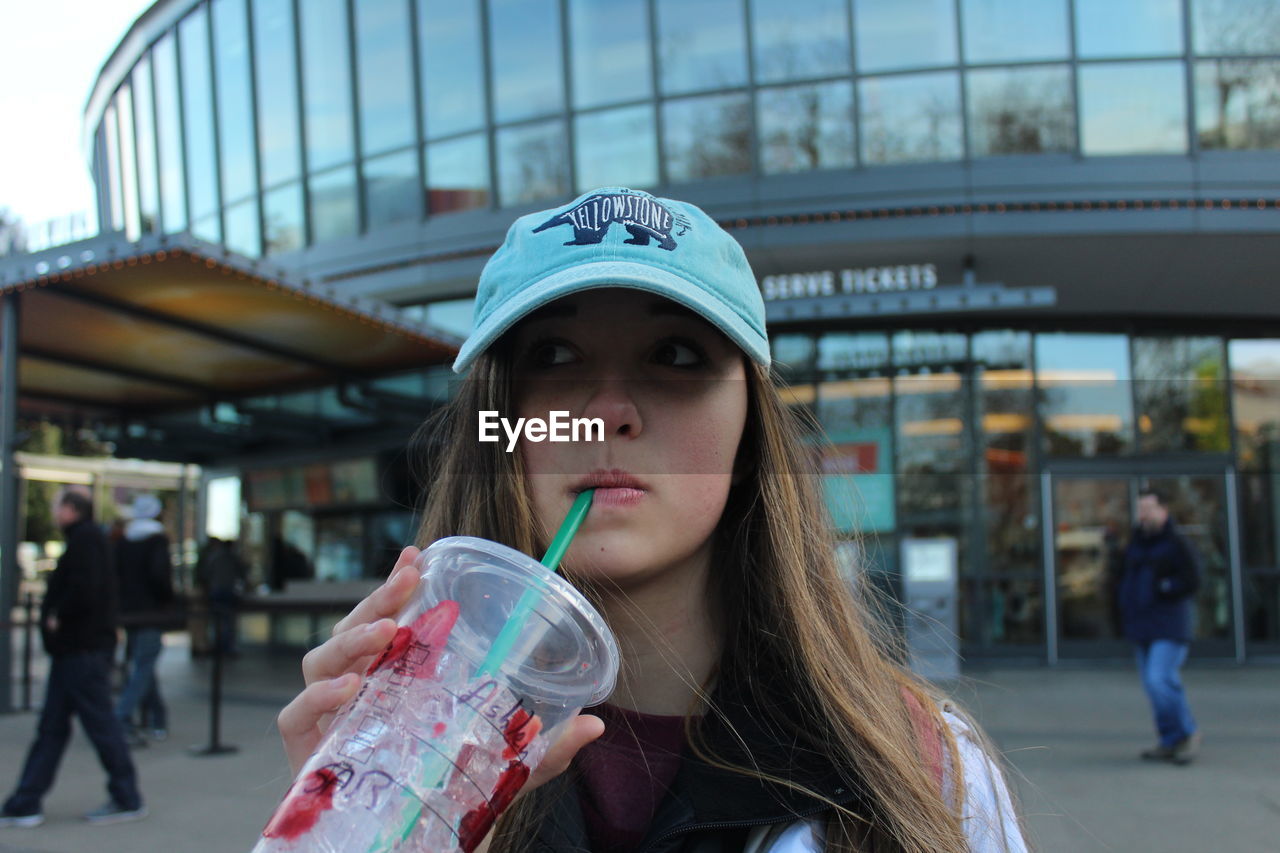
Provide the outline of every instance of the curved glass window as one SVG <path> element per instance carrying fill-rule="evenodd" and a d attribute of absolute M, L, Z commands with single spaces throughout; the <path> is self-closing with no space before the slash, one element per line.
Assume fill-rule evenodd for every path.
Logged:
<path fill-rule="evenodd" d="M 663 105 L 664 147 L 668 182 L 675 183 L 726 175 L 741 174 L 751 172 L 750 103 L 745 92 L 668 101 Z"/>
<path fill-rule="evenodd" d="M 1099 58 L 1180 54 L 1183 50 L 1182 0 L 1128 0 L 1120 4 L 1113 0 L 1075 0 L 1076 38 L 1076 52 L 1082 58 Z"/>
<path fill-rule="evenodd" d="M 962 0 L 964 58 L 967 63 L 1002 62 L 1067 58 L 1069 44 L 1066 0 Z"/>
<path fill-rule="evenodd" d="M 827 168 L 852 167 L 857 161 L 854 141 L 853 91 L 851 82 L 839 81 L 831 83 L 759 90 L 757 100 L 757 121 L 761 150 L 761 170 L 769 174 L 788 173 Z"/>
<path fill-rule="evenodd" d="M 858 70 L 870 72 L 954 64 L 957 58 L 957 38 L 954 0 L 855 0 L 855 31 Z"/>
<path fill-rule="evenodd" d="M 480 133 L 426 145 L 427 204 L 429 213 L 434 214 L 485 207 L 489 204 L 490 188 L 489 155 L 487 134 Z"/>
<path fill-rule="evenodd" d="M 297 178 L 301 171 L 300 159 L 301 153 L 293 7 L 290 0 L 252 0 L 255 41 L 255 56 L 258 109 L 258 142 L 262 183 L 268 187 Z"/>
<path fill-rule="evenodd" d="M 294 182 L 265 193 L 262 200 L 264 228 L 263 245 L 265 254 L 270 255 L 292 251 L 301 248 L 305 241 L 302 191 L 301 184 Z"/>
<path fill-rule="evenodd" d="M 348 166 L 310 177 L 308 184 L 310 200 L 310 217 L 313 243 L 322 243 L 330 240 L 353 235 L 358 232 L 358 214 L 356 192 L 356 177 L 354 167 Z"/>
<path fill-rule="evenodd" d="M 603 186 L 652 187 L 658 183 L 657 148 L 654 107 L 650 103 L 636 106 L 577 115 L 574 125 L 575 141 L 574 152 L 577 189 L 581 191 Z"/>
<path fill-rule="evenodd" d="M 134 100 L 134 120 L 136 131 L 138 170 L 140 229 L 144 234 L 159 230 L 159 179 L 156 147 L 154 101 L 150 58 L 144 56 L 134 68 L 131 77 Z"/>
<path fill-rule="evenodd" d="M 1195 68 L 1197 132 L 1201 149 L 1276 149 L 1280 146 L 1280 60 L 1239 60 L 1217 59 L 1197 61 Z"/>
<path fill-rule="evenodd" d="M 419 49 L 422 96 L 424 100 L 424 131 L 428 140 L 481 128 L 485 121 L 485 97 L 479 0 L 418 0 Z"/>
<path fill-rule="evenodd" d="M 499 201 L 505 207 L 567 194 L 571 184 L 564 125 L 561 119 L 500 129 L 497 134 L 499 195 Z"/>
<path fill-rule="evenodd" d="M 213 0 L 211 7 L 214 32 L 215 63 L 217 87 L 218 121 L 221 163 L 222 197 L 228 205 L 254 193 L 256 187 L 252 99 L 249 72 L 249 43 L 247 18 L 242 0 Z M 257 243 L 255 236 L 241 244 Z M 231 226 L 228 222 L 228 240 L 231 235 Z"/>
<path fill-rule="evenodd" d="M 849 69 L 849 26 L 846 0 L 753 0 L 751 6 L 755 78 L 759 82 L 777 82 L 846 73 Z"/>
<path fill-rule="evenodd" d="M 115 102 L 104 109 L 102 126 L 105 144 L 107 191 L 109 199 L 110 222 L 109 226 L 112 231 L 119 231 L 125 228 L 121 176 L 121 162 L 119 140 L 119 124 Z"/>
<path fill-rule="evenodd" d="M 1225 452 L 1230 449 L 1230 424 L 1227 414 L 1226 354 L 1222 339 L 1211 337 L 1139 337 L 1132 340 L 1139 447 L 1143 452 L 1178 452 L 1182 451 Z"/>
<path fill-rule="evenodd" d="M 738 0 L 656 0 L 661 89 L 667 94 L 678 94 L 743 85 L 747 80 L 746 33 L 743 17 L 743 4 Z"/>
<path fill-rule="evenodd" d="M 368 156 L 411 144 L 416 135 L 412 85 L 413 79 L 408 8 L 404 0 L 360 0 L 354 4 L 361 143 L 363 155 Z"/>
<path fill-rule="evenodd" d="M 1035 339 L 1036 381 L 1044 430 L 1044 450 L 1050 456 L 1104 456 L 1127 452 L 1132 447 L 1134 422 L 1130 381 L 1129 342 L 1125 335 L 1053 333 L 1037 335 Z"/>
<path fill-rule="evenodd" d="M 259 241 L 259 228 L 257 199 L 254 197 L 226 207 L 223 213 L 225 224 L 225 246 L 232 251 L 250 257 L 255 257 L 260 254 Z"/>
<path fill-rule="evenodd" d="M 1087 155 L 1105 155 L 1186 152 L 1187 139 L 1184 66 L 1178 62 L 1106 63 L 1082 65 L 1079 71 L 1079 82 L 1082 150 Z"/>
<path fill-rule="evenodd" d="M 120 173 L 125 232 L 128 240 L 137 240 L 141 233 L 137 175 L 137 155 L 135 137 L 133 91 L 126 83 L 117 93 L 115 100 L 119 124 L 120 142 Z"/>
<path fill-rule="evenodd" d="M 573 102 L 576 107 L 586 108 L 646 98 L 652 96 L 652 75 L 649 33 L 648 4 L 643 0 L 572 0 L 569 6 Z"/>
<path fill-rule="evenodd" d="M 968 72 L 968 97 L 971 155 L 975 157 L 1072 151 L 1075 147 L 1074 113 L 1069 69 L 1065 66 L 981 69 Z"/>
<path fill-rule="evenodd" d="M 1202 55 L 1222 54 L 1227 55 L 1258 53 L 1280 53 L 1280 11 L 1273 0 L 1192 0 L 1192 33 L 1195 52 Z"/>
<path fill-rule="evenodd" d="M 364 160 L 363 176 L 368 224 L 370 229 L 383 225 L 420 218 L 421 194 L 419 190 L 418 159 L 414 148 Z"/>
<path fill-rule="evenodd" d="M 349 43 L 345 0 L 309 0 L 298 4 L 301 22 L 307 168 L 313 172 L 351 161 L 354 151 Z M 312 210 L 317 209 L 313 199 Z"/>
<path fill-rule="evenodd" d="M 509 122 L 557 112 L 564 108 L 561 32 L 558 0 L 491 0 L 489 17 L 494 114 L 496 122 Z"/>
<path fill-rule="evenodd" d="M 933 72 L 878 78 L 865 78 L 859 82 L 862 161 L 868 164 L 886 164 L 925 161 L 942 161 L 959 159 L 963 153 L 958 75 L 951 72 Z"/>
<path fill-rule="evenodd" d="M 212 242 L 220 242 L 222 237 L 219 221 L 219 189 L 217 183 L 214 113 L 209 45 L 209 27 L 206 7 L 199 7 L 182 21 L 178 29 L 181 66 L 185 149 L 192 234 Z"/>
<path fill-rule="evenodd" d="M 160 182 L 164 233 L 174 233 L 184 230 L 187 226 L 185 181 L 183 160 L 180 99 L 178 83 L 176 37 L 171 31 L 158 41 L 153 50 L 155 98 Z"/>

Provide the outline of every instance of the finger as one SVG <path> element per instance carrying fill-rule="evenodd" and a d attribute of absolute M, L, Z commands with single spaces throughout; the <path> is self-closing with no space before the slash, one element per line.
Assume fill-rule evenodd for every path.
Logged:
<path fill-rule="evenodd" d="M 532 773 L 524 791 L 532 790 L 561 774 L 568 768 L 572 760 L 581 748 L 600 737 L 604 733 L 605 727 L 601 719 L 592 715 L 580 715 L 567 722 L 564 733 L 549 748 L 542 761 Z"/>
<path fill-rule="evenodd" d="M 363 672 L 374 656 L 382 652 L 395 635 L 396 623 L 387 617 L 370 623 L 356 626 L 337 635 L 305 654 L 302 661 L 302 669 L 305 683 L 309 685 L 318 681 L 336 678 L 347 672 Z"/>
<path fill-rule="evenodd" d="M 332 634 L 336 635 L 356 625 L 396 615 L 408 600 L 417 583 L 418 574 L 413 565 L 420 550 L 411 546 L 403 550 L 386 582 L 363 600 L 345 617 L 334 626 Z"/>
<path fill-rule="evenodd" d="M 277 722 L 291 770 L 295 775 L 318 745 L 327 727 L 326 717 L 330 717 L 354 696 L 361 682 L 361 678 L 352 672 L 336 678 L 317 682 L 308 686 L 293 699 L 278 715 Z"/>

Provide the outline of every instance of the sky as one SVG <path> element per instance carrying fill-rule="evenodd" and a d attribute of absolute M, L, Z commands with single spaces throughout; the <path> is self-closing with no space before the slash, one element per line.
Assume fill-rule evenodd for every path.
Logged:
<path fill-rule="evenodd" d="M 97 72 L 132 23 L 153 0 L 0 0 L 0 208 L 7 208 L 29 225 L 85 211 L 94 222 L 93 186 L 81 143 L 82 112 Z"/>

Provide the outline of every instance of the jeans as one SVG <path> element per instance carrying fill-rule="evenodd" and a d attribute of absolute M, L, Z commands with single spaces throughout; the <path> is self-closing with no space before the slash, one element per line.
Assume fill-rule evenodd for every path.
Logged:
<path fill-rule="evenodd" d="M 71 735 L 71 718 L 78 715 L 83 728 L 96 750 L 100 762 L 108 775 L 107 789 L 112 801 L 122 808 L 132 810 L 142 807 L 136 774 L 120 722 L 113 712 L 110 693 L 111 653 L 105 650 L 53 656 L 47 681 L 45 701 L 38 721 L 36 738 L 30 748 L 16 790 L 3 805 L 5 813 L 13 815 L 40 814 L 42 799 L 53 786 L 59 765 Z"/>
<path fill-rule="evenodd" d="M 1155 640 L 1145 644 L 1139 644 L 1136 649 L 1139 672 L 1152 707 L 1155 723 L 1161 746 L 1172 747 L 1195 732 L 1197 727 L 1188 704 L 1180 677 L 1180 669 L 1187 657 L 1188 644 L 1170 640 Z"/>
<path fill-rule="evenodd" d="M 155 672 L 156 662 L 162 650 L 162 631 L 157 628 L 128 628 L 127 633 L 127 651 L 128 677 L 117 703 L 116 715 L 128 726 L 135 711 L 141 706 L 144 728 L 167 729 L 167 710 L 161 697 Z"/>

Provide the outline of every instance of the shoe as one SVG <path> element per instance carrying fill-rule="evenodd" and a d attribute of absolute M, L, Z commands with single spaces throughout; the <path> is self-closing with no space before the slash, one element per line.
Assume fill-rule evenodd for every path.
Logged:
<path fill-rule="evenodd" d="M 1175 764 L 1184 765 L 1191 763 L 1198 754 L 1202 737 L 1199 732 L 1195 732 L 1177 743 L 1173 748 L 1172 760 Z"/>
<path fill-rule="evenodd" d="M 125 809 L 112 801 L 95 810 L 83 815 L 83 819 L 93 824 L 102 825 L 140 820 L 146 817 L 148 813 L 145 804 L 135 809 Z"/>
<path fill-rule="evenodd" d="M 0 813 L 0 828 L 8 827 L 27 828 L 33 828 L 41 825 L 44 821 L 44 815 L 38 812 L 27 815 L 20 815 L 5 813 Z"/>
<path fill-rule="evenodd" d="M 1158 744 L 1155 747 L 1145 750 L 1140 754 L 1142 759 L 1152 761 L 1173 761 L 1175 758 L 1175 747 L 1169 747 Z"/>
<path fill-rule="evenodd" d="M 168 738 L 168 734 L 167 729 L 161 728 L 154 728 L 148 731 L 148 735 L 151 740 L 157 742 L 165 742 Z"/>

